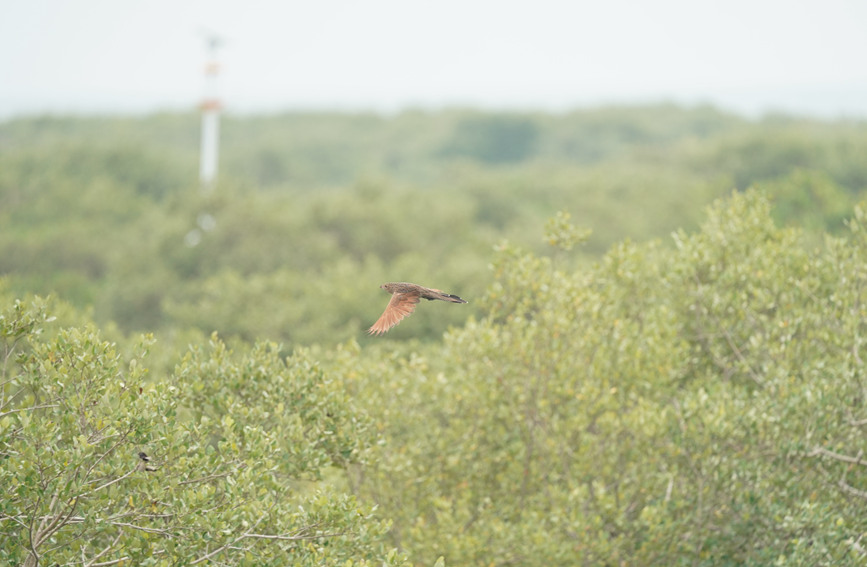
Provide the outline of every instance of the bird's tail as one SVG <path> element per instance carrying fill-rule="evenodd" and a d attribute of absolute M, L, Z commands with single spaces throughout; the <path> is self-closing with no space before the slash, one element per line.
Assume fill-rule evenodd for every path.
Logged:
<path fill-rule="evenodd" d="M 469 303 L 463 299 L 456 295 L 444 293 L 442 293 L 442 300 L 457 303 Z"/>

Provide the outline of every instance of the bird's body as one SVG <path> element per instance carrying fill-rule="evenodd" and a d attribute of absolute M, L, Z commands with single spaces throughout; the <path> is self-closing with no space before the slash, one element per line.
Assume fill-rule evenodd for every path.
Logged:
<path fill-rule="evenodd" d="M 391 298 L 385 310 L 378 320 L 369 328 L 368 333 L 374 335 L 382 335 L 397 324 L 405 317 L 411 314 L 421 299 L 434 300 L 439 300 L 456 303 L 468 303 L 456 295 L 449 294 L 437 289 L 424 287 L 416 284 L 404 282 L 384 283 L 381 288 L 392 294 Z"/>

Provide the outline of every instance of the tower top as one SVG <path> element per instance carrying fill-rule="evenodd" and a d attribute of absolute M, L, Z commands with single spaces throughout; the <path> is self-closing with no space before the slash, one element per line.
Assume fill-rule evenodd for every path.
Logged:
<path fill-rule="evenodd" d="M 218 167 L 219 143 L 219 116 L 222 106 L 218 93 L 217 82 L 220 68 L 217 58 L 217 50 L 225 44 L 225 39 L 209 30 L 202 30 L 201 34 L 205 41 L 208 57 L 205 67 L 205 92 L 200 107 L 202 114 L 201 149 L 200 158 L 200 176 L 201 186 L 204 191 L 212 191 L 215 185 Z"/>
<path fill-rule="evenodd" d="M 209 29 L 201 28 L 199 34 L 204 38 L 206 49 L 210 58 L 214 59 L 219 48 L 225 46 L 227 42 L 226 38 Z"/>

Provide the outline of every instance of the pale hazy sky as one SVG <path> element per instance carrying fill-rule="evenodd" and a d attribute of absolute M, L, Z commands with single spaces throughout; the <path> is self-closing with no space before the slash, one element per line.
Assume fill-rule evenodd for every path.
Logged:
<path fill-rule="evenodd" d="M 222 50 L 221 96 L 228 110 L 241 112 L 317 108 L 394 110 L 406 107 L 468 106 L 559 110 L 597 104 L 672 101 L 690 104 L 708 102 L 750 115 L 769 110 L 867 118 L 867 0 L 532 0 L 434 0 L 285 0 L 0 0 L 0 118 L 44 112 L 141 112 L 194 109 L 202 95 L 205 52 L 201 29 L 212 29 L 229 40 Z"/>

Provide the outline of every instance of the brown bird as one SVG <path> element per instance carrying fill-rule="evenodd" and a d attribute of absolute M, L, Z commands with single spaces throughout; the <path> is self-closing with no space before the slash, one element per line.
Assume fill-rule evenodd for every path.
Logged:
<path fill-rule="evenodd" d="M 385 310 L 379 319 L 369 328 L 368 333 L 372 335 L 382 335 L 397 324 L 405 317 L 411 314 L 422 298 L 429 300 L 439 300 L 456 303 L 467 303 L 467 301 L 455 295 L 449 294 L 437 289 L 429 288 L 411 283 L 399 282 L 395 283 L 385 283 L 379 287 L 393 294 Z"/>

